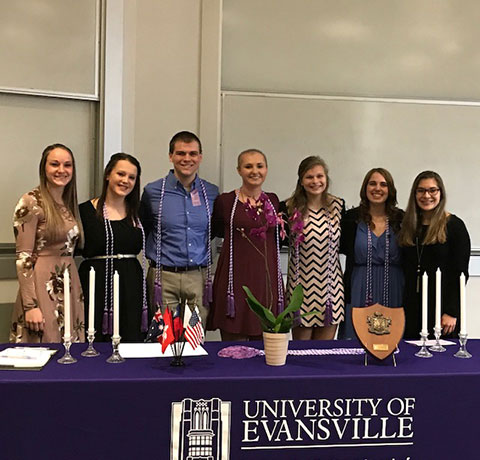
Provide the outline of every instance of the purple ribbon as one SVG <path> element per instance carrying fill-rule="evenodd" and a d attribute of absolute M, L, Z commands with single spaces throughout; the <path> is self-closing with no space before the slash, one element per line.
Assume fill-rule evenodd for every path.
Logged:
<path fill-rule="evenodd" d="M 328 299 L 326 303 L 325 313 L 324 320 L 324 325 L 331 325 L 332 323 L 333 318 L 332 311 L 332 304 L 330 299 Z"/>
<path fill-rule="evenodd" d="M 148 328 L 148 317 L 147 310 L 145 307 L 142 311 L 141 326 L 141 332 L 147 332 Z"/>
<path fill-rule="evenodd" d="M 227 316 L 233 318 L 235 317 L 235 302 L 233 293 L 228 293 L 227 296 Z"/>
<path fill-rule="evenodd" d="M 203 295 L 203 304 L 206 306 L 210 304 L 213 300 L 213 290 L 212 283 L 210 279 L 207 279 L 205 283 Z"/>
<path fill-rule="evenodd" d="M 162 304 L 162 287 L 160 283 L 156 281 L 154 283 L 154 303 L 155 309 L 161 306 Z M 143 322 L 143 317 L 142 320 Z"/>
<path fill-rule="evenodd" d="M 111 309 L 108 313 L 108 334 L 113 335 L 113 312 Z"/>
<path fill-rule="evenodd" d="M 106 335 L 107 333 L 108 335 L 108 311 L 106 310 L 105 309 L 103 313 L 102 324 L 102 334 Z"/>

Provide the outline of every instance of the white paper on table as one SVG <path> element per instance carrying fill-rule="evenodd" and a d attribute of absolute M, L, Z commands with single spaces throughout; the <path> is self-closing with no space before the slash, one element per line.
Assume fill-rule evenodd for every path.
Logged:
<path fill-rule="evenodd" d="M 163 355 L 162 350 L 162 345 L 159 343 L 120 343 L 119 350 L 120 355 L 125 358 L 143 358 L 166 357 L 173 357 L 171 346 L 168 346 Z M 183 357 L 194 356 L 201 356 L 208 355 L 207 351 L 200 345 L 193 349 L 187 341 L 182 354 Z"/>
<path fill-rule="evenodd" d="M 0 352 L 0 366 L 19 368 L 41 368 L 48 362 L 50 358 L 57 351 L 45 348 L 11 347 Z"/>
<path fill-rule="evenodd" d="M 455 345 L 455 342 L 450 341 L 442 339 L 440 339 L 439 342 L 440 345 L 445 346 L 451 345 Z M 422 346 L 423 344 L 422 340 L 408 340 L 405 342 L 413 345 Z M 437 343 L 435 339 L 430 339 L 426 340 L 425 345 L 428 347 L 433 346 Z"/>

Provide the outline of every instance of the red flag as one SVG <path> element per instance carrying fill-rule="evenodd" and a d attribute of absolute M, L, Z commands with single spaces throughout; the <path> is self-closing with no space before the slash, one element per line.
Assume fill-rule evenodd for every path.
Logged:
<path fill-rule="evenodd" d="M 167 347 L 175 340 L 173 332 L 173 326 L 172 315 L 170 311 L 167 306 L 163 315 L 164 322 L 164 326 L 162 335 L 158 339 L 162 346 L 162 353 L 164 353 Z"/>
<path fill-rule="evenodd" d="M 183 325 L 181 315 L 181 306 L 182 305 L 178 304 L 173 314 L 173 329 L 175 341 L 179 341 L 181 336 L 182 336 L 183 330 Z"/>

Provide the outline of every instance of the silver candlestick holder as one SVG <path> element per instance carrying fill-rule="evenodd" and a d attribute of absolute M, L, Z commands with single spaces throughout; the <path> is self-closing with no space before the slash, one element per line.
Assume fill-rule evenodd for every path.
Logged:
<path fill-rule="evenodd" d="M 433 356 L 428 350 L 426 346 L 426 341 L 428 336 L 427 332 L 422 331 L 420 334 L 422 342 L 422 344 L 421 348 L 415 355 L 415 356 L 423 358 L 429 358 Z"/>
<path fill-rule="evenodd" d="M 447 349 L 440 344 L 441 328 L 439 327 L 434 327 L 434 334 L 436 342 L 435 345 L 431 346 L 428 350 L 435 352 L 445 352 L 446 350 Z"/>
<path fill-rule="evenodd" d="M 82 355 L 80 356 L 89 357 L 94 357 L 99 356 L 100 353 L 95 349 L 93 345 L 95 334 L 95 330 L 90 330 L 89 328 L 87 337 L 88 343 L 88 348 L 80 354 Z"/>
<path fill-rule="evenodd" d="M 460 346 L 458 351 L 454 354 L 454 357 L 461 358 L 470 358 L 473 356 L 467 351 L 466 346 L 468 335 L 469 334 L 463 333 L 465 334 L 460 333 L 459 336 L 459 342 Z"/>
<path fill-rule="evenodd" d="M 126 360 L 120 355 L 118 348 L 120 343 L 121 336 L 112 336 L 112 350 L 113 348 L 112 355 L 106 360 L 108 363 L 112 363 L 114 364 L 118 363 L 122 363 Z"/>
<path fill-rule="evenodd" d="M 70 348 L 72 343 L 71 341 L 71 337 L 69 336 L 64 336 L 63 338 L 63 342 L 65 350 L 65 354 L 60 358 L 57 361 L 58 363 L 63 364 L 72 364 L 77 362 L 77 358 L 76 360 L 70 353 Z"/>

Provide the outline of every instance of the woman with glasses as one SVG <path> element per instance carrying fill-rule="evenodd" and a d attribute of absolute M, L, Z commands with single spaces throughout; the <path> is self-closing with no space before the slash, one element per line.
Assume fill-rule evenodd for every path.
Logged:
<path fill-rule="evenodd" d="M 446 211 L 446 194 L 444 184 L 440 176 L 432 171 L 424 171 L 415 178 L 411 191 L 398 242 L 403 247 L 402 254 L 405 277 L 404 303 L 406 318 L 405 338 L 418 338 L 421 329 L 422 305 L 422 276 L 426 272 L 429 278 L 428 291 L 428 333 L 432 338 L 435 315 L 435 283 L 437 268 L 441 269 L 441 327 L 443 336 L 454 337 L 458 335 L 460 320 L 459 279 L 462 271 L 468 279 L 468 268 L 470 253 L 470 238 L 464 222 L 458 217 Z"/>

